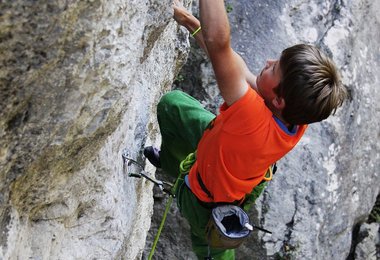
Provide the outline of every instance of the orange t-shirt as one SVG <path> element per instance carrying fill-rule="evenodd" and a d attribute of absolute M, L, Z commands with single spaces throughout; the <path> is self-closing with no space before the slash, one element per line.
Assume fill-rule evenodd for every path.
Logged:
<path fill-rule="evenodd" d="M 272 113 L 266 106 L 263 99 L 250 87 L 246 94 L 232 105 L 228 107 L 225 102 L 220 109 L 220 114 L 213 120 L 205 131 L 198 145 L 197 152 L 197 160 L 191 169 L 188 177 L 191 189 L 198 198 L 205 202 L 231 202 L 242 199 L 245 195 L 251 192 L 253 188 L 261 182 L 269 166 L 281 158 L 295 146 L 305 132 L 307 125 L 296 126 L 293 132 L 289 131 Z M 211 199 L 202 189 L 197 178 L 197 171 L 208 191 L 213 195 Z"/>

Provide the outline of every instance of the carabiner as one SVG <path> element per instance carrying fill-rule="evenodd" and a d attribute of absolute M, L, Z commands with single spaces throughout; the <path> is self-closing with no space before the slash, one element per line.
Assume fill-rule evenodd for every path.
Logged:
<path fill-rule="evenodd" d="M 123 173 L 128 175 L 130 177 L 134 177 L 139 178 L 143 177 L 155 184 L 163 191 L 168 194 L 172 196 L 174 196 L 172 192 L 171 191 L 173 184 L 172 184 L 168 182 L 157 180 L 150 177 L 149 176 L 144 170 L 144 166 L 139 163 L 135 160 L 129 157 L 129 153 L 128 153 L 127 149 L 124 149 L 122 153 L 123 163 Z M 130 171 L 129 167 L 133 164 L 140 168 L 140 172 L 139 173 L 135 173 L 131 171 Z M 165 188 L 164 185 L 166 185 L 170 187 L 169 189 Z"/>
<path fill-rule="evenodd" d="M 141 164 L 129 157 L 129 153 L 128 153 L 127 149 L 124 149 L 122 153 L 123 163 L 123 172 L 124 174 L 128 174 L 129 177 L 133 177 L 142 178 L 141 173 L 134 173 L 129 170 L 129 167 L 133 164 L 141 168 L 141 170 L 142 172 L 144 168 Z"/>

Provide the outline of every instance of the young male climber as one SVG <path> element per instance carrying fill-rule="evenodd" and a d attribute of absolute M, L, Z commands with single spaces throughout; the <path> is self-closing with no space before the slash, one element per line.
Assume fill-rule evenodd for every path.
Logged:
<path fill-rule="evenodd" d="M 205 235 L 205 227 L 209 220 L 212 206 L 221 203 L 242 204 L 247 196 L 261 183 L 268 168 L 292 149 L 303 135 L 308 124 L 321 121 L 333 113 L 343 102 L 347 94 L 345 88 L 341 85 L 339 75 L 333 62 L 315 47 L 303 44 L 296 45 L 284 50 L 278 60 L 268 60 L 265 66 L 257 77 L 250 72 L 242 58 L 231 48 L 229 24 L 223 0 L 199 0 L 200 21 L 188 12 L 178 0 L 174 0 L 174 19 L 181 25 L 187 28 L 207 54 L 211 61 L 219 89 L 224 102 L 220 109 L 220 114 L 216 116 L 205 110 L 197 100 L 180 91 L 173 91 L 163 96 L 158 104 L 157 113 L 162 139 L 161 150 L 149 146 L 143 151 L 149 161 L 170 175 L 177 177 L 179 173 L 179 164 L 190 153 L 196 151 L 196 160 L 182 182 L 177 192 L 177 202 L 181 213 L 189 222 L 191 230 L 192 247 L 199 259 L 210 256 L 214 259 L 234 259 L 234 249 L 209 248 Z"/>

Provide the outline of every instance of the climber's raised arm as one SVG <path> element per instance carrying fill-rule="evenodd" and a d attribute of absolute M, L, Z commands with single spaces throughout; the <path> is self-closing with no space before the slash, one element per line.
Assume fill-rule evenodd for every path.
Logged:
<path fill-rule="evenodd" d="M 173 4 L 174 10 L 174 19 L 181 25 L 187 28 L 196 40 L 199 46 L 206 52 L 212 63 L 221 94 L 228 105 L 230 105 L 242 97 L 247 89 L 247 83 L 256 89 L 256 76 L 251 73 L 243 59 L 230 47 L 230 33 L 228 20 L 223 1 L 211 1 L 211 3 L 206 3 L 200 2 L 202 29 L 196 32 L 201 25 L 201 22 L 184 8 L 178 0 L 174 0 Z"/>
<path fill-rule="evenodd" d="M 231 48 L 230 33 L 230 28 L 226 10 L 225 9 L 224 0 L 200 0 L 200 18 L 202 29 L 203 38 L 213 67 L 216 79 L 222 96 L 228 105 L 232 104 L 242 97 L 246 92 L 248 87 L 246 73 L 246 65 L 242 58 Z"/>

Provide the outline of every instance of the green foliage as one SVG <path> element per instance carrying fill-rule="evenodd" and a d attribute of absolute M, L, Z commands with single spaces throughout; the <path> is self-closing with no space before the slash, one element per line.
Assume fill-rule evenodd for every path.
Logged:
<path fill-rule="evenodd" d="M 180 74 L 178 74 L 175 80 L 175 81 L 179 82 L 183 82 L 185 79 L 184 75 Z"/>
<path fill-rule="evenodd" d="M 299 250 L 300 247 L 298 243 L 297 243 L 294 245 L 290 244 L 286 241 L 284 241 L 284 243 L 280 251 L 275 254 L 274 257 L 275 260 L 295 260 L 296 258 L 294 255 L 297 250 Z"/>
<path fill-rule="evenodd" d="M 229 13 L 233 11 L 233 7 L 231 3 L 225 3 L 225 7 L 228 14 Z"/>
<path fill-rule="evenodd" d="M 368 219 L 368 223 L 372 223 L 375 222 L 380 223 L 380 193 L 377 197 L 375 204 L 369 215 Z"/>

